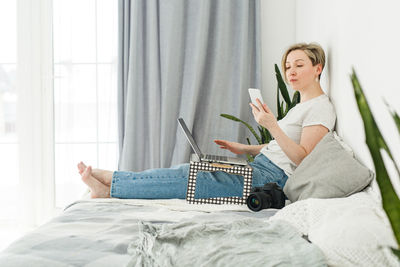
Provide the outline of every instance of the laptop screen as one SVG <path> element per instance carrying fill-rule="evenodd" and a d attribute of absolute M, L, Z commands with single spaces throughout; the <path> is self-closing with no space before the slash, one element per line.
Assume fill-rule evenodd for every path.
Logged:
<path fill-rule="evenodd" d="M 192 148 L 196 154 L 199 158 L 200 161 L 203 156 L 203 155 L 200 150 L 191 133 L 187 127 L 186 124 L 182 118 L 178 118 L 178 121 L 182 129 L 183 130 L 186 137 Z"/>

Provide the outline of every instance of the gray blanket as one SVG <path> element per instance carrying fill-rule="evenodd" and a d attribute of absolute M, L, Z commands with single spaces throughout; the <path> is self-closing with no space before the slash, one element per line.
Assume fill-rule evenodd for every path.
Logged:
<path fill-rule="evenodd" d="M 128 252 L 133 256 L 129 266 L 217 266 L 321 266 L 325 266 L 324 256 L 317 247 L 304 240 L 293 227 L 282 221 L 267 222 L 257 219 L 239 219 L 234 221 L 221 222 L 213 220 L 198 222 L 193 221 L 166 225 L 161 225 L 146 223 L 140 223 L 139 232 L 139 237 L 129 245 Z"/>
<path fill-rule="evenodd" d="M 69 266 L 163 266 L 213 266 L 235 264 L 235 266 L 269 266 L 273 265 L 302 266 L 323 266 L 324 259 L 319 249 L 302 238 L 287 224 L 268 223 L 268 218 L 277 211 L 269 210 L 255 213 L 244 210 L 226 210 L 202 211 L 194 206 L 194 210 L 189 209 L 193 206 L 154 205 L 138 204 L 132 201 L 114 200 L 100 201 L 80 201 L 69 207 L 64 213 L 13 243 L 4 251 L 0 253 L 0 266 L 64 267 Z"/>

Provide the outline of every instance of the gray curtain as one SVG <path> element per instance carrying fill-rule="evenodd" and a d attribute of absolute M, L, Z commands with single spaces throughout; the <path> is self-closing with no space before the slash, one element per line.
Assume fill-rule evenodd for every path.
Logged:
<path fill-rule="evenodd" d="M 191 150 L 177 123 L 177 117 L 183 117 L 203 152 L 229 155 L 212 142 L 217 138 L 243 142 L 250 134 L 245 128 L 237 123 L 220 117 L 220 113 L 228 113 L 249 121 L 254 121 L 251 115 L 247 90 L 249 87 L 260 88 L 260 65 L 259 0 L 119 0 L 119 75 L 118 79 L 119 101 L 119 145 L 120 150 L 119 169 L 137 171 L 152 168 L 167 167 L 188 161 Z"/>

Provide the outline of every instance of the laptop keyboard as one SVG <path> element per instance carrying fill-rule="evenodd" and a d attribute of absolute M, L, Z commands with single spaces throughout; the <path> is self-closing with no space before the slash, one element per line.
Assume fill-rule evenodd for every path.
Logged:
<path fill-rule="evenodd" d="M 220 161 L 228 161 L 228 157 L 226 156 L 209 155 L 205 155 L 205 159 L 207 160 Z"/>

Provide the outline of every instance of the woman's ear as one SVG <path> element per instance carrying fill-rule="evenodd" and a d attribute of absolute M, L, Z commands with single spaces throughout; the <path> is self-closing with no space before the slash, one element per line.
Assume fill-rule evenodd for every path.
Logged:
<path fill-rule="evenodd" d="M 320 75 L 322 71 L 322 64 L 318 63 L 320 64 L 315 65 L 317 66 L 317 69 L 316 70 L 318 75 Z"/>
<path fill-rule="evenodd" d="M 316 77 L 315 79 L 318 83 L 320 75 L 322 71 L 322 65 L 320 64 L 318 64 L 313 67 L 316 67 Z"/>

